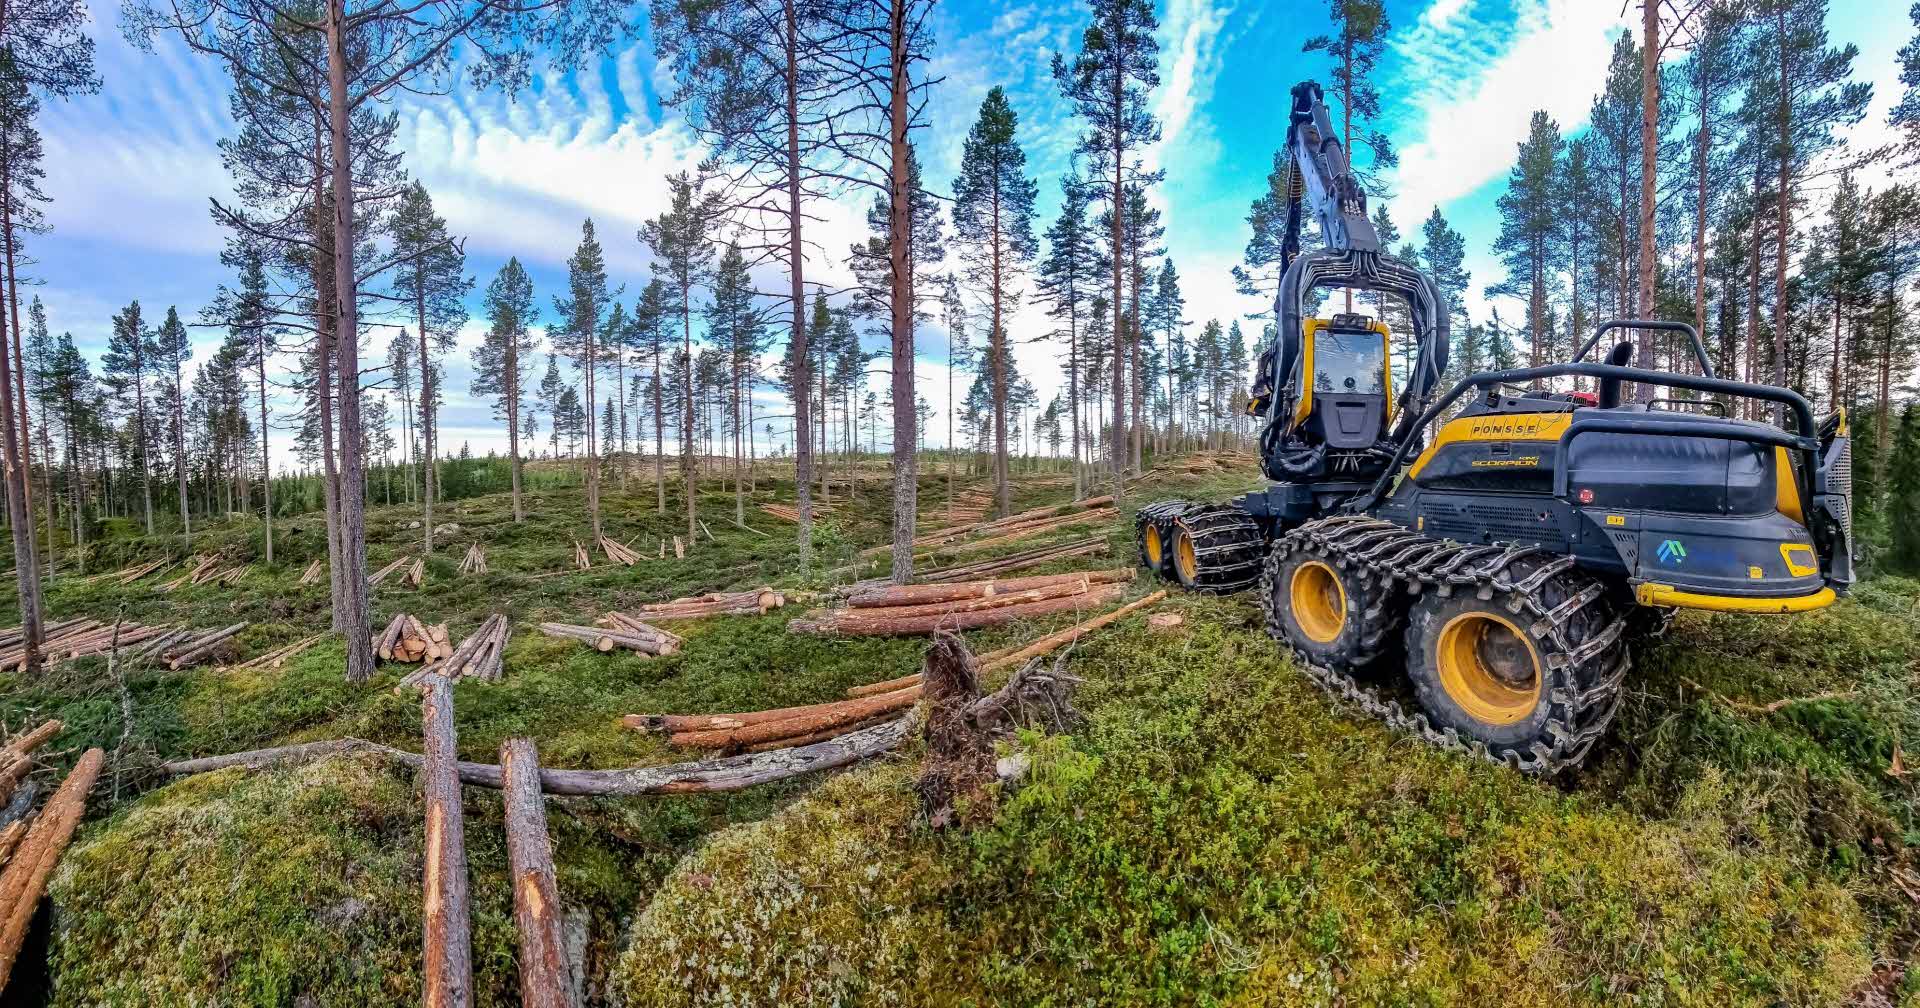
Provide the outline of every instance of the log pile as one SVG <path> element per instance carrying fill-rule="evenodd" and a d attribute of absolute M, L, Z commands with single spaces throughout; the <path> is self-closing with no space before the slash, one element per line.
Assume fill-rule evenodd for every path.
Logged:
<path fill-rule="evenodd" d="M 418 588 L 423 585 L 425 572 L 424 557 L 415 559 L 407 573 L 406 579 L 413 587 Z"/>
<path fill-rule="evenodd" d="M 107 653 L 114 645 L 114 625 L 87 618 L 80 618 L 48 624 L 43 629 L 40 653 L 44 661 L 51 663 Z M 169 627 L 122 623 L 119 632 L 119 646 L 127 655 L 172 642 L 173 629 Z M 0 632 L 0 668 L 18 667 L 24 661 L 24 649 L 19 628 Z"/>
<path fill-rule="evenodd" d="M 325 572 L 326 568 L 323 560 L 316 559 L 309 564 L 297 582 L 298 586 L 303 587 L 317 582 Z"/>
<path fill-rule="evenodd" d="M 666 602 L 640 606 L 633 614 L 636 618 L 646 621 L 704 618 L 725 615 L 759 615 L 784 606 L 786 599 L 784 595 L 767 587 L 745 591 L 710 593 L 702 596 L 679 598 Z"/>
<path fill-rule="evenodd" d="M 1030 519 L 1017 523 L 988 529 L 989 538 L 975 539 L 969 538 L 962 542 L 943 544 L 922 557 L 929 558 L 937 552 L 969 552 L 1027 539 L 1076 525 L 1088 523 L 1110 523 L 1117 519 L 1117 512 L 1110 502 L 1102 505 L 1058 515 Z"/>
<path fill-rule="evenodd" d="M 392 561 L 368 577 L 368 585 L 375 586 L 381 584 L 386 578 L 409 563 L 408 557 L 401 557 Z"/>
<path fill-rule="evenodd" d="M 196 664 L 209 658 L 219 646 L 249 626 L 245 621 L 221 629 L 198 635 L 187 634 L 187 638 L 157 653 L 166 658 L 169 669 L 177 670 L 188 664 Z"/>
<path fill-rule="evenodd" d="M 105 760 L 104 751 L 94 747 L 83 755 L 35 819 L 0 873 L 0 989 L 5 987 L 37 909 L 48 880 L 71 839 L 86 806 L 87 797 L 98 777 Z"/>
<path fill-rule="evenodd" d="M 228 667 L 228 671 L 254 669 L 281 669 L 287 661 L 297 656 L 329 635 L 324 632 L 314 634 L 241 663 Z"/>
<path fill-rule="evenodd" d="M 988 593 L 928 602 L 853 607 L 813 612 L 788 624 L 790 630 L 809 634 L 900 636 L 929 634 L 937 630 L 960 630 L 999 625 L 1022 619 L 1081 610 L 1117 600 L 1125 590 L 1124 584 L 1080 574 L 1015 591 Z"/>
<path fill-rule="evenodd" d="M 432 662 L 451 657 L 453 653 L 446 624 L 426 625 L 410 614 L 402 612 L 396 615 L 381 634 L 376 643 L 376 653 L 381 660 L 411 663 L 425 661 Z"/>
<path fill-rule="evenodd" d="M 1104 554 L 1109 550 L 1108 536 L 1096 534 L 1067 542 L 1047 545 L 1015 553 L 928 571 L 916 576 L 915 580 L 925 584 L 949 583 L 1002 575 L 1028 569 L 1058 560 Z"/>
<path fill-rule="evenodd" d="M 623 614 L 611 614 L 602 620 L 607 626 L 599 627 L 547 622 L 538 623 L 537 628 L 545 636 L 582 641 L 602 652 L 609 652 L 617 648 L 634 651 L 649 656 L 665 656 L 678 653 L 683 639 Z"/>
<path fill-rule="evenodd" d="M 574 543 L 574 560 L 577 570 L 590 570 L 592 566 L 591 558 L 584 546 L 576 539 Z"/>
<path fill-rule="evenodd" d="M 218 568 L 222 558 L 217 554 L 191 558 L 188 562 L 190 566 L 186 571 L 172 580 L 164 583 L 160 587 L 161 591 L 170 593 L 185 585 L 199 585 L 221 573 Z"/>
<path fill-rule="evenodd" d="M 461 644 L 437 671 L 451 680 L 470 677 L 492 682 L 498 682 L 503 676 L 503 653 L 510 637 L 510 625 L 505 615 L 497 613 L 490 616 L 471 634 Z"/>
<path fill-rule="evenodd" d="M 640 562 L 642 558 L 635 552 L 626 546 L 603 535 L 599 540 L 599 544 L 602 551 L 611 562 L 627 566 L 632 566 Z"/>
<path fill-rule="evenodd" d="M 469 545 L 464 555 L 458 572 L 464 576 L 489 573 L 485 553 L 477 542 Z"/>
<path fill-rule="evenodd" d="M 132 583 L 171 565 L 171 561 L 161 558 L 142 564 L 138 564 L 116 571 L 112 571 L 94 575 L 81 579 L 79 584 L 91 584 L 105 580 L 112 580 L 123 586 Z"/>
<path fill-rule="evenodd" d="M 626 728 L 665 735 L 672 745 L 723 751 L 755 753 L 825 741 L 891 719 L 918 700 L 921 690 L 917 682 L 900 690 L 848 700 L 754 712 L 702 715 L 626 715 L 621 721 Z"/>
<path fill-rule="evenodd" d="M 774 502 L 768 502 L 758 505 L 762 512 L 784 521 L 797 524 L 801 520 L 796 506 Z M 811 503 L 811 509 L 816 517 L 835 511 L 836 505 L 814 499 Z"/>
<path fill-rule="evenodd" d="M 1017 645 L 985 653 L 975 657 L 979 672 L 983 673 L 1021 664 L 1046 655 L 1135 611 L 1149 607 L 1165 599 L 1167 593 L 1162 590 L 1024 645 Z M 850 699 L 889 693 L 921 685 L 921 673 L 915 673 L 900 678 L 849 688 L 845 695 Z"/>

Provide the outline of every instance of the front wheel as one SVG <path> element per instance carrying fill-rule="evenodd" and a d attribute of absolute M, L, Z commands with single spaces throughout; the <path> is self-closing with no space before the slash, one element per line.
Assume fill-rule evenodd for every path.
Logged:
<path fill-rule="evenodd" d="M 1268 634 L 1289 644 L 1304 660 L 1346 674 L 1360 673 L 1380 664 L 1393 645 L 1400 597 L 1370 571 L 1346 564 L 1313 546 L 1283 540 L 1267 558 L 1260 592 Z"/>

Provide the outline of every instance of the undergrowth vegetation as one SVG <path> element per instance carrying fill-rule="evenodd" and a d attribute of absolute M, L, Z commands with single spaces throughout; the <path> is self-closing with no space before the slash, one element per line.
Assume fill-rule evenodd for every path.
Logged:
<path fill-rule="evenodd" d="M 1891 774 L 1897 754 L 1920 753 L 1920 583 L 1881 578 L 1829 611 L 1787 618 L 1687 615 L 1664 644 L 1642 651 L 1618 727 L 1586 770 L 1545 783 L 1432 750 L 1364 721 L 1311 688 L 1261 630 L 1253 598 L 1173 597 L 1182 627 L 1153 632 L 1136 616 L 1079 644 L 1068 659 L 1089 724 L 1071 736 L 1025 739 L 1033 770 L 974 831 L 932 831 L 915 818 L 913 750 L 840 775 L 720 796 L 549 802 L 561 884 L 588 1004 L 974 1004 L 1841 1005 L 1873 994 L 1920 1006 L 1920 986 L 1897 970 L 1920 934 L 1914 779 Z M 120 753 L 99 806 L 54 880 L 55 924 L 42 978 L 54 1005 L 405 1005 L 419 1000 L 420 795 L 411 774 L 365 758 L 166 780 L 159 761 L 351 735 L 417 750 L 418 699 L 392 692 L 403 665 L 360 687 L 344 682 L 339 645 L 325 645 L 274 671 L 116 669 L 92 659 L 61 665 L 34 682 L 0 672 L 0 721 L 64 720 L 56 747 L 69 758 L 90 744 Z M 916 667 L 924 641 L 814 638 L 784 631 L 799 609 L 686 625 L 682 655 L 603 654 L 532 631 L 539 619 L 581 622 L 638 602 L 767 583 L 802 592 L 827 585 L 820 571 L 885 538 L 885 477 L 876 474 L 817 534 L 825 561 L 802 576 L 787 526 L 748 506 L 749 532 L 732 524 L 732 491 L 710 484 L 701 505 L 711 533 L 676 560 L 677 494 L 659 516 L 650 486 L 607 495 L 608 534 L 659 560 L 572 572 L 573 541 L 586 533 L 577 489 L 545 488 L 517 526 L 503 495 L 446 504 L 424 588 L 390 582 L 374 593 L 377 620 L 404 610 L 464 633 L 498 610 L 516 625 L 502 683 L 461 682 L 454 693 L 461 756 L 492 762 L 502 739 L 533 736 L 547 766 L 604 767 L 671 762 L 688 755 L 616 724 L 622 713 L 734 711 L 822 701 Z M 277 569 L 255 568 L 239 585 L 159 591 L 55 576 L 53 615 L 217 625 L 249 619 L 231 654 L 244 658 L 326 627 L 326 586 L 294 583 L 325 545 L 316 523 L 277 541 Z M 466 790 L 480 1005 L 517 999 L 498 795 Z M 412 510 L 372 512 L 372 565 L 419 551 Z M 1142 487 L 1130 501 L 1235 493 L 1250 475 L 1239 471 Z M 131 537 L 99 547 L 92 571 L 184 550 L 178 539 Z M 196 534 L 195 548 L 250 557 L 259 532 L 240 523 Z M 1027 639 L 1072 620 L 1066 617 L 968 634 L 976 650 Z M 1063 563 L 1073 569 L 1131 562 L 1130 524 L 1114 525 L 1112 558 Z M 460 578 L 457 560 L 470 541 L 484 544 L 492 574 Z M 1054 483 L 1022 489 L 1015 507 L 1058 502 L 1070 491 Z M 786 483 L 762 487 L 755 501 L 793 499 Z"/>

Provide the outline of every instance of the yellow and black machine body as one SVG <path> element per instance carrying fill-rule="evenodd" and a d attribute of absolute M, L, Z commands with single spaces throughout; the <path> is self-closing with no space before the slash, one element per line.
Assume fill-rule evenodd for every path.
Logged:
<path fill-rule="evenodd" d="M 1297 192 L 1310 201 L 1331 248 L 1298 254 L 1299 196 L 1289 208 L 1286 261 L 1274 307 L 1276 339 L 1261 353 L 1251 398 L 1268 487 L 1226 503 L 1167 501 L 1141 508 L 1137 521 L 1146 565 L 1194 590 L 1224 592 L 1257 587 L 1268 631 L 1288 644 L 1314 682 L 1401 730 L 1531 773 L 1551 773 L 1580 764 L 1604 735 L 1622 702 L 1633 648 L 1661 632 L 1678 608 L 1778 615 L 1827 606 L 1853 583 L 1849 435 L 1844 413 L 1817 420 L 1805 398 L 1790 389 L 1720 379 L 1690 325 L 1627 319 L 1601 324 L 1569 362 L 1469 375 L 1439 392 L 1447 361 L 1449 311 L 1430 277 L 1381 251 L 1315 85 L 1297 86 L 1289 141 Z M 1396 387 L 1386 327 L 1365 316 L 1306 317 L 1303 307 L 1328 287 L 1374 291 L 1404 301 L 1417 354 Z M 1689 374 L 1634 367 L 1632 341 L 1612 344 L 1603 360 L 1587 359 L 1609 333 L 1654 330 L 1683 335 L 1694 356 Z M 1745 411 L 1771 414 L 1777 424 L 1739 418 Z"/>

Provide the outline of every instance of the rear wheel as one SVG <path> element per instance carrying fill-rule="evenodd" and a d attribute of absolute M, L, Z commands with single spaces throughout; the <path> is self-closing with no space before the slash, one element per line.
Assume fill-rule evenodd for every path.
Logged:
<path fill-rule="evenodd" d="M 1412 604 L 1407 627 L 1408 672 L 1419 704 L 1434 726 L 1482 743 L 1498 759 L 1546 768 L 1577 764 L 1603 733 L 1617 708 L 1628 659 L 1621 626 L 1612 613 L 1601 582 L 1568 568 L 1543 578 L 1529 577 L 1540 563 L 1514 563 L 1511 573 L 1475 591 L 1423 594 Z"/>
<path fill-rule="evenodd" d="M 1176 581 L 1187 590 L 1215 593 L 1233 592 L 1249 587 L 1259 579 L 1266 543 L 1258 525 L 1249 514 L 1236 505 L 1194 505 L 1173 519 L 1169 565 Z"/>
<path fill-rule="evenodd" d="M 1182 513 L 1190 506 L 1187 501 L 1161 501 L 1142 508 L 1135 515 L 1135 540 L 1141 566 L 1159 576 L 1170 577 L 1172 554 L 1171 533 L 1174 517 Z"/>

